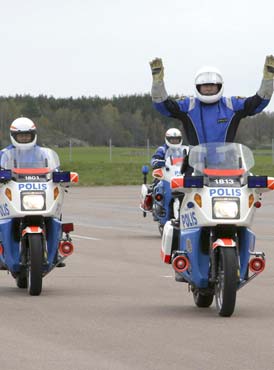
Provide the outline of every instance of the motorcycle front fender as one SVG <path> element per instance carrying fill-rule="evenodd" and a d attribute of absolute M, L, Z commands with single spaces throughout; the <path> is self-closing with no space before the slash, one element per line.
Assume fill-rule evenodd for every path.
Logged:
<path fill-rule="evenodd" d="M 212 244 L 212 248 L 213 250 L 219 247 L 223 247 L 234 248 L 236 247 L 236 242 L 231 238 L 220 238 L 213 242 Z"/>

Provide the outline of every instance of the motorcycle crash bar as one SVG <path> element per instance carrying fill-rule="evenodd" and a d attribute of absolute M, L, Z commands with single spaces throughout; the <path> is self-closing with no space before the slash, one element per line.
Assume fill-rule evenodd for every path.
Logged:
<path fill-rule="evenodd" d="M 181 273 L 187 270 L 188 269 L 190 264 L 188 259 L 187 257 L 183 255 L 179 255 L 173 259 L 172 266 L 175 271 Z"/>
<path fill-rule="evenodd" d="M 73 253 L 74 249 L 74 248 L 73 244 L 69 241 L 61 241 L 59 244 L 59 252 L 62 256 L 67 257 Z"/>
<path fill-rule="evenodd" d="M 253 254 L 254 256 L 249 262 L 249 269 L 252 273 L 253 274 L 249 276 L 247 280 L 242 280 L 238 288 L 239 289 L 246 285 L 247 284 L 255 278 L 264 270 L 265 266 L 265 262 L 264 253 L 262 252 L 254 252 L 250 254 Z"/>

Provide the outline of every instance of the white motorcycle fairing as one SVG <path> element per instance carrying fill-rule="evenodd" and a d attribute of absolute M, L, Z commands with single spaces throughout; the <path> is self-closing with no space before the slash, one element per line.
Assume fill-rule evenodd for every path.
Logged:
<path fill-rule="evenodd" d="M 189 157 L 189 164 L 193 169 L 192 176 L 180 176 L 171 180 L 171 189 L 178 194 L 184 194 L 180 209 L 180 223 L 179 240 L 173 239 L 172 235 L 179 226 L 170 222 L 164 229 L 161 250 L 161 256 L 164 262 L 172 264 L 175 271 L 181 277 L 177 281 L 187 282 L 190 286 L 196 305 L 200 307 L 208 307 L 212 302 L 213 296 L 215 295 L 218 312 L 221 316 L 230 316 L 233 312 L 236 299 L 236 291 L 241 288 L 263 271 L 265 264 L 264 252 L 255 252 L 255 234 L 250 230 L 256 209 L 261 206 L 261 193 L 274 188 L 274 179 L 263 176 L 253 176 L 250 171 L 254 164 L 254 159 L 251 150 L 243 145 L 235 143 L 209 143 L 199 145 L 191 149 Z"/>

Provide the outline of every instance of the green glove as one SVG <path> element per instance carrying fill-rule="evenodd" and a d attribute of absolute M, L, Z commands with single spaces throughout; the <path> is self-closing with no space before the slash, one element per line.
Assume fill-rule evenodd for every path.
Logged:
<path fill-rule="evenodd" d="M 163 63 L 161 58 L 156 58 L 150 62 L 150 64 L 152 72 L 153 81 L 156 82 L 162 82 L 164 77 L 164 70 Z"/>
<path fill-rule="evenodd" d="M 266 80 L 272 80 L 274 77 L 274 56 L 272 55 L 268 56 L 267 55 L 265 62 L 263 74 L 263 78 Z"/>

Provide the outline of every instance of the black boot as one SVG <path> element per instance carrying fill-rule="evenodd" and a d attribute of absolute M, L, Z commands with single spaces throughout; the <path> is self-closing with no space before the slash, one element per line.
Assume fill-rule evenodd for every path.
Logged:
<path fill-rule="evenodd" d="M 61 267 L 65 267 L 67 265 L 62 261 L 62 257 L 58 256 L 57 259 L 56 267 L 59 267 L 57 268 Z"/>
<path fill-rule="evenodd" d="M 180 282 L 186 282 L 185 278 L 179 273 L 175 271 L 175 281 Z"/>

